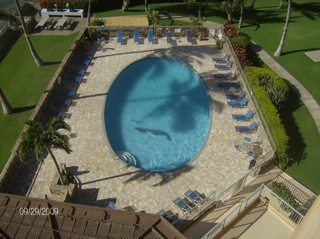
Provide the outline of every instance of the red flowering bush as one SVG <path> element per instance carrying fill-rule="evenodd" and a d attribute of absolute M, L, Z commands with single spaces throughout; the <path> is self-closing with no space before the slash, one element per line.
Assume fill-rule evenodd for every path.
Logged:
<path fill-rule="evenodd" d="M 228 38 L 230 39 L 238 35 L 238 31 L 237 30 L 232 24 L 228 23 L 227 23 L 223 25 L 224 29 L 224 30 Z"/>
<path fill-rule="evenodd" d="M 242 45 L 236 42 L 232 42 L 232 45 L 234 49 L 236 55 L 243 69 L 244 68 L 247 66 L 252 66 L 252 64 L 249 59 L 247 49 Z"/>
<path fill-rule="evenodd" d="M 68 2 L 69 8 L 82 8 L 85 6 L 86 2 L 82 0 L 39 0 L 40 6 L 43 8 L 54 8 L 56 4 L 59 9 L 67 8 L 66 7 L 66 5 Z"/>

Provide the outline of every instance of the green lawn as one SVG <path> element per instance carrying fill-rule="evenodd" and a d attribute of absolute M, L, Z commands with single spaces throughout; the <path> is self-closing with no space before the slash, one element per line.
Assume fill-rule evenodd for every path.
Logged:
<path fill-rule="evenodd" d="M 293 4 L 291 16 L 292 20 L 289 25 L 288 32 L 282 56 L 275 59 L 291 73 L 296 79 L 300 81 L 320 104 L 320 84 L 319 80 L 320 72 L 320 65 L 305 55 L 306 51 L 320 49 L 320 31 L 314 29 L 319 29 L 320 15 L 320 2 L 309 2 L 305 0 L 296 0 Z M 320 142 L 320 134 L 306 106 L 297 100 L 298 97 L 292 91 L 289 105 L 282 114 L 283 121 L 290 137 L 290 157 L 297 162 L 293 164 L 285 171 L 290 175 L 317 193 L 320 193 L 320 184 L 317 178 L 320 168 L 319 154 Z M 253 40 L 260 45 L 272 56 L 277 48 L 281 38 L 287 9 L 278 9 L 279 1 L 275 0 L 264 1 L 262 0 L 257 0 L 254 13 L 246 12 L 245 14 L 243 28 L 240 30 L 251 36 Z"/>
<path fill-rule="evenodd" d="M 32 36 L 31 39 L 35 48 L 46 65 L 41 67 L 37 67 L 34 62 L 29 51 L 24 36 L 20 37 L 10 50 L 5 58 L 0 65 L 0 85 L 4 93 L 15 110 L 15 113 L 4 116 L 1 112 L 0 119 L 0 169 L 1 171 L 11 154 L 11 150 L 21 131 L 24 123 L 30 116 L 33 109 L 39 100 L 43 92 L 67 51 L 75 39 L 78 33 L 67 36 Z"/>
<path fill-rule="evenodd" d="M 320 68 L 319 63 L 312 61 L 304 52 L 320 49 L 320 32 L 319 28 L 320 16 L 320 2 L 313 2 L 305 0 L 295 0 L 292 4 L 292 11 L 291 18 L 285 43 L 282 56 L 276 59 L 282 65 L 303 84 L 316 100 L 320 103 L 320 86 L 319 82 Z M 268 52 L 272 57 L 279 44 L 283 30 L 287 9 L 278 9 L 279 0 L 268 0 L 270 1 L 257 0 L 254 12 L 245 12 L 243 28 L 241 30 L 249 35 Z"/>

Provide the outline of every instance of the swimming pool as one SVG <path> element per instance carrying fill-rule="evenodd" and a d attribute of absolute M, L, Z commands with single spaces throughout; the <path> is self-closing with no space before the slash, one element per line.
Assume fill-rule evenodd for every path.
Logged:
<path fill-rule="evenodd" d="M 105 101 L 104 120 L 107 137 L 114 152 L 124 161 L 131 166 L 150 171 L 166 171 L 175 169 L 186 164 L 195 158 L 203 146 L 209 130 L 210 120 L 210 104 L 206 89 L 198 74 L 185 64 L 174 60 L 159 58 L 146 58 L 135 62 L 124 69 L 116 78 L 110 87 Z"/>

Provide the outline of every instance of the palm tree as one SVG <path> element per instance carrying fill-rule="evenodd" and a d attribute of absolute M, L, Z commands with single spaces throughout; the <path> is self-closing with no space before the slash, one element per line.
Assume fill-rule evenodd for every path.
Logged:
<path fill-rule="evenodd" d="M 55 157 L 52 151 L 53 148 L 65 150 L 64 151 L 69 154 L 72 152 L 70 144 L 66 138 L 57 132 L 57 130 L 62 129 L 71 130 L 70 126 L 60 118 L 52 118 L 45 127 L 37 122 L 32 120 L 28 120 L 25 124 L 29 127 L 22 135 L 22 139 L 20 145 L 18 149 L 18 155 L 21 161 L 26 161 L 29 153 L 35 153 L 36 158 L 39 162 L 43 162 L 44 155 L 49 154 L 54 162 L 58 172 L 61 184 L 63 185 L 62 175 L 59 166 Z"/>
<path fill-rule="evenodd" d="M 19 14 L 21 22 L 24 35 L 28 45 L 30 51 L 34 60 L 38 67 L 39 66 L 43 65 L 43 62 L 35 50 L 29 37 L 26 29 L 26 25 L 22 13 L 18 0 L 14 0 L 15 4 Z"/>
<path fill-rule="evenodd" d="M 202 16 L 202 0 L 199 0 L 198 13 L 198 17 L 201 18 Z"/>
<path fill-rule="evenodd" d="M 228 22 L 232 23 L 233 22 L 232 17 L 232 15 L 236 7 L 236 4 L 237 0 L 226 0 L 223 2 L 221 2 L 222 6 L 221 4 L 222 9 L 226 11 L 227 15 L 227 18 Z"/>
<path fill-rule="evenodd" d="M 87 26 L 88 26 L 90 22 L 91 8 L 91 0 L 88 1 L 88 5 L 87 20 Z"/>
<path fill-rule="evenodd" d="M 255 2 L 255 0 L 251 0 L 251 2 L 249 8 L 251 10 L 255 9 L 254 8 Z"/>
<path fill-rule="evenodd" d="M 278 48 L 274 54 L 274 56 L 278 56 L 277 57 L 281 56 L 287 32 L 290 19 L 291 9 L 291 1 L 293 0 L 288 0 L 288 7 L 286 19 L 285 25 L 283 29 L 283 32 L 281 40 Z"/>
<path fill-rule="evenodd" d="M 9 114 L 13 112 L 13 109 L 8 101 L 5 96 L 1 88 L 0 89 L 0 100 L 2 107 L 4 115 L 5 114 Z"/>
<path fill-rule="evenodd" d="M 237 6 L 240 7 L 240 17 L 238 27 L 241 28 L 242 26 L 243 19 L 244 5 L 246 1 L 247 0 L 237 0 Z"/>
<path fill-rule="evenodd" d="M 189 12 L 191 9 L 191 5 L 194 1 L 195 3 L 195 0 L 185 0 L 183 1 L 187 3 L 187 8 Z"/>

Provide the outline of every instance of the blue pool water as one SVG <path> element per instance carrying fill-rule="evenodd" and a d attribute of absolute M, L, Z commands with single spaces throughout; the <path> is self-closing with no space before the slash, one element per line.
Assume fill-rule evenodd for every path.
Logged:
<path fill-rule="evenodd" d="M 109 90 L 106 99 L 104 112 L 106 133 L 111 147 L 122 159 L 131 165 L 144 170 L 153 171 L 166 171 L 175 169 L 186 164 L 196 157 L 203 146 L 208 133 L 210 121 L 210 105 L 205 86 L 198 75 L 190 67 L 177 61 L 159 58 L 146 58 L 130 65 L 121 72 L 114 81 Z"/>

